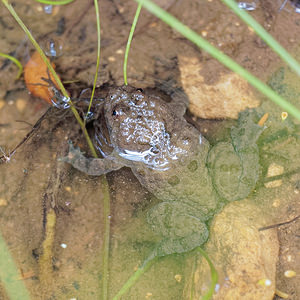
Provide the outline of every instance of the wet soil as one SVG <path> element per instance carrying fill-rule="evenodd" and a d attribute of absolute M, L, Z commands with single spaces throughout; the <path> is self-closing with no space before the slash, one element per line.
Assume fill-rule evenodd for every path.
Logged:
<path fill-rule="evenodd" d="M 57 161 L 67 150 L 67 140 L 72 139 L 88 151 L 78 125 L 71 114 L 53 110 L 43 122 L 32 139 L 19 149 L 12 157 L 10 163 L 0 164 L 0 230 L 13 256 L 33 299 L 96 299 L 100 297 L 101 261 L 101 250 L 103 238 L 103 210 L 101 186 L 97 177 L 89 177 Z M 46 15 L 41 4 L 27 0 L 23 1 L 13 1 L 15 9 L 40 43 L 46 45 L 51 38 L 63 45 L 62 55 L 55 60 L 56 68 L 63 81 L 78 81 L 65 86 L 76 98 L 80 90 L 92 86 L 95 69 L 97 41 L 95 15 L 92 1 L 77 1 L 67 6 L 55 7 L 52 14 Z M 146 11 L 142 10 L 130 52 L 128 64 L 128 80 L 130 84 L 142 87 L 154 87 L 162 89 L 168 93 L 181 88 L 178 55 L 197 57 L 207 68 L 201 69 L 201 74 L 210 85 L 216 83 L 220 76 L 229 72 L 205 53 Z M 219 1 L 187 1 L 159 0 L 161 6 L 261 79 L 267 81 L 281 64 L 279 59 L 259 38 Z M 154 200 L 153 196 L 140 185 L 129 169 L 124 168 L 107 176 L 111 193 L 111 225 L 110 296 L 114 295 L 142 261 L 155 238 L 142 221 L 146 209 Z M 48 107 L 46 103 L 29 95 L 22 80 L 15 80 L 16 68 L 9 62 L 0 60 L 0 146 L 7 151 L 15 146 L 25 135 Z M 101 21 L 101 57 L 98 84 L 119 85 L 123 83 L 123 59 L 126 42 L 137 4 L 132 1 L 99 1 Z M 181 299 L 185 283 L 183 273 L 184 258 L 175 255 L 164 259 L 148 271 L 124 299 Z M 300 299 L 299 280 L 300 267 L 299 256 L 299 218 L 291 223 L 277 227 L 280 249 L 277 267 L 277 289 L 289 295 L 287 299 Z M 279 13 L 280 1 L 261 0 L 256 10 L 251 13 L 286 49 L 298 54 L 300 17 L 289 4 Z M 44 234 L 43 211 L 54 203 L 57 210 L 57 221 L 53 254 L 54 280 L 41 287 L 39 280 L 38 257 Z M 22 31 L 1 3 L 0 18 L 0 52 L 13 54 L 25 64 L 33 49 Z M 274 200 L 284 196 L 284 190 L 291 192 L 294 200 L 279 206 L 280 212 L 272 213 L 273 224 L 291 220 L 300 213 L 297 177 L 291 186 L 274 193 Z M 199 120 L 188 113 L 187 117 L 213 141 L 220 127 L 230 128 L 231 122 Z M 286 270 L 294 270 L 298 275 L 292 278 L 284 276 Z M 0 299 L 7 299 L 3 289 L 0 285 Z"/>

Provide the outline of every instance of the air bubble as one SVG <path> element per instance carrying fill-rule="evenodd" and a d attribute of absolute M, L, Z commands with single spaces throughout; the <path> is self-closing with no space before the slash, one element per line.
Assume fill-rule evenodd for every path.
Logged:
<path fill-rule="evenodd" d="M 92 120 L 93 116 L 94 116 L 93 112 L 89 111 L 85 116 L 86 117 L 84 117 L 86 121 L 88 121 Z"/>
<path fill-rule="evenodd" d="M 63 51 L 62 41 L 60 39 L 56 38 L 47 38 L 47 40 L 41 42 L 41 46 L 45 53 L 48 57 L 55 58 L 61 56 Z"/>
<path fill-rule="evenodd" d="M 44 8 L 44 12 L 47 14 L 52 14 L 53 10 L 53 5 L 45 5 Z"/>

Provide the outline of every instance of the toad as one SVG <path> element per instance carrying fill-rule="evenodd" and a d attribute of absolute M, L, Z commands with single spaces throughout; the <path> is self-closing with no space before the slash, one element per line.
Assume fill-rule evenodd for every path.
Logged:
<path fill-rule="evenodd" d="M 163 101 L 160 96 L 147 94 L 141 89 L 137 89 L 131 86 L 124 86 L 110 89 L 104 102 L 104 116 L 110 144 L 112 151 L 101 150 L 101 145 L 109 142 L 99 130 L 96 136 L 103 158 L 88 158 L 77 148 L 70 144 L 69 154 L 61 159 L 81 171 L 91 175 L 101 175 L 125 166 L 130 168 L 141 184 L 162 201 L 148 210 L 147 220 L 153 230 L 160 234 L 161 240 L 156 250 L 156 255 L 162 256 L 173 253 L 183 253 L 203 244 L 208 238 L 209 233 L 207 223 L 227 202 L 242 199 L 248 196 L 255 187 L 259 174 L 259 152 L 256 142 L 264 128 L 256 123 L 257 114 L 249 109 L 241 113 L 236 127 L 231 128 L 231 142 L 220 142 L 211 148 L 207 139 L 193 126 L 187 122 L 183 116 L 185 111 L 181 106 Z"/>

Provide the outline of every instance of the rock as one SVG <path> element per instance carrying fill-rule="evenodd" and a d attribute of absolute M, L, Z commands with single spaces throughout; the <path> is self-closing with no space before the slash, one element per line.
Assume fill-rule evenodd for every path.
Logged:
<path fill-rule="evenodd" d="M 268 168 L 267 177 L 271 177 L 276 176 L 283 174 L 284 170 L 284 167 L 275 163 L 271 163 L 269 167 Z M 276 180 L 275 180 L 268 182 L 264 183 L 265 187 L 270 188 L 278 187 L 282 184 L 282 180 L 280 179 Z"/>
<path fill-rule="evenodd" d="M 2 198 L 0 198 L 0 206 L 7 206 L 7 204 L 8 204 L 6 199 Z"/>
<path fill-rule="evenodd" d="M 232 300 L 236 299 L 251 300 L 269 300 L 273 299 L 275 288 L 275 283 L 276 265 L 279 248 L 276 229 L 261 231 L 257 229 L 267 224 L 266 214 L 248 200 L 233 202 L 227 205 L 220 214 L 216 216 L 211 225 L 211 236 L 205 248 L 205 250 L 212 261 L 219 274 L 219 289 L 214 295 L 213 299 L 218 300 Z M 190 264 L 189 263 L 186 270 L 194 270 L 191 275 L 191 279 L 186 281 L 187 283 L 184 293 L 186 299 L 191 299 L 187 296 L 193 294 L 193 299 L 200 299 L 208 290 L 210 283 L 210 270 L 204 259 L 199 255 L 195 268 L 195 257 L 192 257 Z"/>
<path fill-rule="evenodd" d="M 237 118 L 239 112 L 246 109 L 247 107 L 251 108 L 259 106 L 259 102 L 250 88 L 247 82 L 238 75 L 234 73 L 220 75 L 219 81 L 209 84 L 207 82 L 202 73 L 203 70 L 210 62 L 202 63 L 195 57 L 189 57 L 179 56 L 179 67 L 181 74 L 181 82 L 186 94 L 188 95 L 190 102 L 189 108 L 192 113 L 199 117 L 207 119 L 226 118 Z"/>
<path fill-rule="evenodd" d="M 26 107 L 27 103 L 28 102 L 24 99 L 20 98 L 16 100 L 16 107 L 19 112 L 22 113 Z"/>
<path fill-rule="evenodd" d="M 4 107 L 5 105 L 5 101 L 1 99 L 0 100 L 0 109 Z"/>

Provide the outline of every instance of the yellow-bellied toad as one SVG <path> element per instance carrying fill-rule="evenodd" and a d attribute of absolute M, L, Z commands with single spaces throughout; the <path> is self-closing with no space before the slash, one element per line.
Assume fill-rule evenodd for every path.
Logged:
<path fill-rule="evenodd" d="M 198 130 L 186 121 L 183 117 L 184 110 L 175 110 L 171 103 L 167 103 L 157 96 L 145 94 L 142 90 L 129 86 L 124 86 L 110 90 L 104 102 L 104 116 L 109 135 L 110 144 L 113 149 L 111 153 L 102 153 L 104 158 L 97 159 L 84 157 L 82 153 L 71 145 L 69 155 L 62 160 L 71 164 L 76 168 L 90 175 L 101 175 L 125 166 L 130 167 L 140 183 L 162 201 L 148 211 L 148 221 L 152 228 L 163 236 L 157 250 L 157 255 L 185 252 L 202 244 L 208 239 L 208 230 L 205 223 L 227 202 L 245 198 L 254 188 L 258 177 L 259 163 L 258 149 L 256 142 L 263 128 L 253 122 L 254 114 L 247 110 L 240 114 L 238 126 L 231 129 L 231 142 L 222 142 L 211 148 L 208 141 L 202 136 Z"/>

